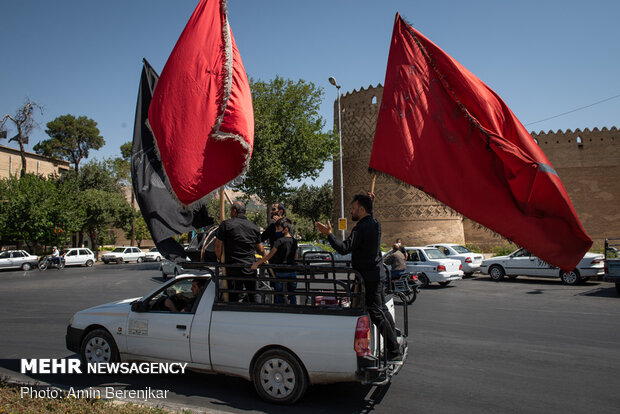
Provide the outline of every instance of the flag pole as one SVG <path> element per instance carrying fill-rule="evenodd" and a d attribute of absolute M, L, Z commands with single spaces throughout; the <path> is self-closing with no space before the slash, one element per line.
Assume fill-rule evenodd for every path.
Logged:
<path fill-rule="evenodd" d="M 224 185 L 220 189 L 219 199 L 220 197 L 220 225 L 225 219 L 225 203 L 224 198 L 227 196 Z M 224 246 L 222 246 L 222 255 L 219 259 L 221 264 L 225 263 L 225 257 Z M 225 303 L 229 301 L 229 293 L 225 292 L 222 295 L 222 299 Z M 228 281 L 224 279 L 222 282 L 222 289 L 227 290 L 228 288 Z M 222 275 L 226 277 L 226 269 L 222 266 Z"/>
<path fill-rule="evenodd" d="M 371 176 L 370 193 L 374 194 L 374 192 L 376 181 L 376 172 L 373 170 L 372 169 Z"/>

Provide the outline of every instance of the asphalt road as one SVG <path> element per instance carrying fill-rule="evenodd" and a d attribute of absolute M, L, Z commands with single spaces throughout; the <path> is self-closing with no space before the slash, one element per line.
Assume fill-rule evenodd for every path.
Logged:
<path fill-rule="evenodd" d="M 514 281 L 493 282 L 481 276 L 453 283 L 444 289 L 434 285 L 422 291 L 416 302 L 409 307 L 410 359 L 389 386 L 378 388 L 352 383 L 314 386 L 294 408 L 295 412 L 306 413 L 395 413 L 618 413 L 620 403 L 620 297 L 616 297 L 614 285 L 603 282 L 592 282 L 579 286 L 562 286 L 558 280 L 520 278 Z M 75 356 L 65 348 L 65 333 L 68 320 L 75 311 L 114 300 L 143 295 L 162 283 L 157 263 L 143 263 L 41 271 L 0 271 L 0 375 L 19 380 L 45 382 L 64 387 L 98 387 L 110 385 L 130 389 L 170 389 L 169 399 L 157 401 L 169 408 L 189 407 L 198 411 L 291 413 L 292 408 L 269 405 L 258 399 L 250 383 L 238 378 L 192 373 L 183 376 L 161 375 L 32 375 L 27 378 L 19 372 L 19 358 L 60 358 Z"/>

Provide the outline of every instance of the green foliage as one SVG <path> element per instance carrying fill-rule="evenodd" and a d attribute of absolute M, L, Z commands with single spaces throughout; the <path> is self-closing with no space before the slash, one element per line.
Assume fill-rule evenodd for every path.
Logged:
<path fill-rule="evenodd" d="M 79 173 L 79 165 L 82 159 L 88 158 L 91 149 L 97 150 L 105 144 L 104 138 L 100 136 L 100 132 L 95 121 L 85 116 L 81 116 L 77 118 L 73 115 L 67 114 L 58 117 L 52 121 L 48 122 L 46 132 L 50 139 L 39 142 L 33 148 L 37 153 L 70 161 L 74 164 L 76 173 Z"/>
<path fill-rule="evenodd" d="M 98 161 L 94 160 L 85 164 L 81 169 L 79 174 L 74 171 L 67 172 L 61 179 L 65 181 L 70 181 L 82 191 L 90 189 L 96 189 L 113 193 L 122 193 L 122 188 L 118 181 L 114 171 L 113 166 L 110 160 Z"/>
<path fill-rule="evenodd" d="M 317 177 L 323 167 L 324 162 L 331 158 L 337 148 L 337 142 L 332 135 L 322 132 L 325 123 L 318 110 L 323 97 L 323 89 L 310 82 L 300 80 L 296 82 L 278 77 L 268 82 L 250 79 L 250 85 L 252 92 L 255 124 L 254 148 L 249 168 L 242 183 L 234 187 L 250 195 L 258 195 L 267 205 L 283 198 L 291 190 L 287 186 L 288 181 L 311 177 Z"/>
<path fill-rule="evenodd" d="M 492 253 L 496 256 L 503 256 L 508 255 L 516 250 L 516 247 L 513 245 L 503 245 L 499 246 L 495 246 L 491 248 Z"/>
<path fill-rule="evenodd" d="M 79 230 L 85 217 L 77 206 L 77 195 L 71 187 L 56 179 L 48 179 L 32 174 L 25 174 L 22 178 L 12 177 L 0 181 L 0 196 L 3 201 L 0 205 L 0 238 L 3 242 L 23 240 L 31 251 L 38 245 L 61 245 L 65 243 L 73 232 Z"/>
<path fill-rule="evenodd" d="M 479 246 L 477 244 L 471 243 L 466 243 L 464 247 L 465 247 L 472 252 L 477 253 L 483 253 L 483 249 Z"/>
<path fill-rule="evenodd" d="M 84 231 L 88 232 L 93 243 L 94 251 L 97 252 L 100 242 L 99 238 L 101 234 L 105 232 L 112 226 L 122 228 L 130 222 L 133 212 L 132 208 L 121 194 L 117 193 L 111 193 L 97 189 L 89 189 L 82 192 L 80 203 L 81 207 L 85 212 L 86 219 L 83 228 Z"/>
<path fill-rule="evenodd" d="M 139 211 L 134 213 L 135 221 L 134 227 L 135 231 L 134 237 L 139 248 L 143 240 L 147 240 L 152 238 L 151 234 L 145 221 L 142 215 Z M 123 228 L 125 232 L 125 236 L 127 239 L 131 239 L 131 220 L 130 219 L 126 225 Z"/>
<path fill-rule="evenodd" d="M 312 221 L 319 221 L 331 218 L 333 210 L 333 187 L 331 181 L 329 181 L 320 187 L 312 185 L 309 186 L 305 184 L 293 190 L 287 199 L 289 207 L 293 209 L 295 213 Z"/>

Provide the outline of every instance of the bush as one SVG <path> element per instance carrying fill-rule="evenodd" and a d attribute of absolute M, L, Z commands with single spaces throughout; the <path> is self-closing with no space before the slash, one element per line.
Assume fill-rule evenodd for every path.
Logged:
<path fill-rule="evenodd" d="M 507 245 L 503 245 L 501 246 L 496 246 L 492 247 L 491 251 L 493 252 L 494 256 L 503 256 L 508 255 L 514 251 L 515 251 L 515 247 L 513 246 Z"/>
<path fill-rule="evenodd" d="M 484 253 L 482 248 L 476 244 L 472 243 L 466 243 L 464 247 L 465 247 L 472 252 L 477 253 Z"/>

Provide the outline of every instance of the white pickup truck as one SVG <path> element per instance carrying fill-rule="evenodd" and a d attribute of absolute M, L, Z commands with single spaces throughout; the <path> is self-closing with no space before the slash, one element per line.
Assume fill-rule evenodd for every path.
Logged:
<path fill-rule="evenodd" d="M 290 404 L 301 398 L 310 384 L 356 381 L 366 384 L 386 384 L 402 365 L 388 363 L 381 348 L 383 342 L 370 322 L 363 301 L 363 286 L 360 275 L 350 269 L 309 266 L 297 266 L 297 304 L 275 304 L 273 299 L 275 294 L 268 286 L 276 280 L 272 277 L 258 277 L 263 287 L 248 293 L 256 295 L 255 302 L 227 302 L 227 296 L 235 290 L 223 288 L 233 279 L 222 276 L 217 265 L 211 275 L 180 275 L 140 298 L 127 299 L 87 309 L 76 313 L 71 320 L 66 335 L 67 348 L 81 355 L 83 362 L 147 361 L 188 363 L 189 369 L 239 376 L 252 381 L 259 396 L 270 402 Z M 168 298 L 186 305 L 182 313 L 165 310 L 164 301 Z M 194 297 L 192 290 L 192 280 L 207 282 Z M 399 339 L 406 357 L 406 336 L 399 331 Z M 389 309 L 394 314 L 393 301 L 389 300 Z M 326 280 L 323 275 L 329 272 L 331 277 Z"/>

